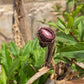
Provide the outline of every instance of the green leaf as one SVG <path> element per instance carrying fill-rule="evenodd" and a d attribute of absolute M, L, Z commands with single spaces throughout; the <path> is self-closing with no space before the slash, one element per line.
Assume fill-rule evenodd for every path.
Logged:
<path fill-rule="evenodd" d="M 82 7 L 82 5 L 81 5 L 77 7 L 75 11 L 72 12 L 72 16 L 73 18 L 76 17 L 76 16 L 80 11 Z"/>
<path fill-rule="evenodd" d="M 9 45 L 10 50 L 13 56 L 16 58 L 19 56 L 19 51 L 15 43 L 14 42 L 10 42 Z"/>
<path fill-rule="evenodd" d="M 65 47 L 60 49 L 61 55 L 64 56 L 72 58 L 74 58 L 74 54 L 79 53 L 83 53 L 84 51 L 84 43 L 76 43 L 78 44 L 67 46 Z"/>
<path fill-rule="evenodd" d="M 57 23 L 48 22 L 47 24 L 54 27 L 58 28 L 60 31 L 65 32 L 66 26 L 66 25 L 63 20 L 61 20 L 58 16 L 57 19 Z"/>
<path fill-rule="evenodd" d="M 57 28 L 61 31 L 64 32 L 65 30 L 65 29 L 61 27 L 56 23 L 49 22 L 51 23 L 46 23 L 49 25 Z"/>
<path fill-rule="evenodd" d="M 20 60 L 18 58 L 14 60 L 9 70 L 8 78 L 7 79 L 7 84 L 11 78 L 16 74 L 15 71 L 15 70 L 19 68 L 20 64 Z"/>
<path fill-rule="evenodd" d="M 29 54 L 33 52 L 33 50 L 36 50 L 41 48 L 39 44 L 39 40 L 36 38 L 32 41 L 34 42 L 28 41 L 24 47 L 20 49 L 20 56 L 24 56 Z"/>
<path fill-rule="evenodd" d="M 31 55 L 28 55 L 24 56 L 19 56 L 20 62 L 20 66 L 19 75 L 20 79 L 19 80 L 19 84 L 25 84 L 35 73 L 35 72 L 30 65 L 34 64 L 33 63 L 33 62 L 32 58 L 28 57 Z"/>
<path fill-rule="evenodd" d="M 39 44 L 39 40 L 36 38 L 35 38 L 32 43 L 32 48 L 33 50 L 40 49 L 41 48 Z"/>
<path fill-rule="evenodd" d="M 71 29 L 73 25 L 73 18 L 74 17 L 70 16 L 67 12 L 68 20 L 67 28 L 70 28 Z"/>
<path fill-rule="evenodd" d="M 57 24 L 56 23 L 48 22 L 47 24 L 54 27 L 57 27 Z"/>
<path fill-rule="evenodd" d="M 24 47 L 20 49 L 20 56 L 24 56 L 29 54 L 32 49 L 31 45 L 31 41 L 28 41 L 25 46 L 22 46 Z"/>
<path fill-rule="evenodd" d="M 70 33 L 70 29 L 67 28 L 65 31 L 66 32 L 64 33 L 68 35 Z"/>
<path fill-rule="evenodd" d="M 9 48 L 8 50 L 7 44 L 3 43 L 2 46 L 0 57 L 1 62 L 0 62 L 2 66 L 3 64 L 3 66 L 5 70 L 7 75 L 8 75 L 9 71 L 9 67 L 10 68 L 12 63 L 12 59 L 10 55 Z"/>
<path fill-rule="evenodd" d="M 29 70 L 28 73 L 23 72 L 27 69 L 28 71 L 29 67 L 24 68 L 24 65 L 25 63 L 22 64 L 21 62 L 21 67 L 19 71 L 19 77 L 20 77 L 19 84 L 25 84 L 28 79 L 27 77 L 27 74 L 30 73 Z M 28 68 L 28 69 L 27 69 Z M 32 71 L 31 72 L 32 72 Z M 31 73 L 32 74 L 32 73 Z"/>
<path fill-rule="evenodd" d="M 43 49 L 39 49 L 41 50 L 37 50 L 33 51 L 33 55 L 35 55 L 33 57 L 35 61 L 34 66 L 38 68 L 39 68 L 41 67 L 39 66 L 44 64 L 45 56 L 45 50 Z"/>
<path fill-rule="evenodd" d="M 81 21 L 83 21 L 84 20 L 84 16 L 79 16 L 81 17 L 76 18 L 74 21 L 72 29 L 76 28 L 80 22 Z"/>
<path fill-rule="evenodd" d="M 68 52 L 75 51 L 79 51 L 84 50 L 84 43 L 77 43 L 77 44 L 69 46 L 66 47 L 61 49 L 61 52 Z"/>
<path fill-rule="evenodd" d="M 0 79 L 0 84 L 6 84 L 7 78 L 6 73 L 3 67 L 4 66 L 1 66 Z"/>
<path fill-rule="evenodd" d="M 71 1 L 69 1 L 68 6 L 69 8 L 77 2 L 74 0 Z"/>
<path fill-rule="evenodd" d="M 77 52 L 79 53 L 74 53 L 74 58 L 76 58 L 77 62 L 83 62 L 84 64 L 84 52 Z"/>
<path fill-rule="evenodd" d="M 57 21 L 58 25 L 64 29 L 66 28 L 66 26 L 65 22 L 58 17 L 57 16 Z"/>
<path fill-rule="evenodd" d="M 20 80 L 19 81 L 20 84 L 25 84 L 35 73 L 35 72 L 30 65 L 33 64 L 30 62 L 32 61 L 28 59 L 28 63 L 26 58 L 24 61 L 21 61 L 21 67 L 19 73 Z"/>
<path fill-rule="evenodd" d="M 83 21 L 81 21 L 78 26 L 79 35 L 80 41 L 83 41 L 84 37 L 84 25 Z"/>
<path fill-rule="evenodd" d="M 64 33 L 60 32 L 56 33 L 56 39 L 57 39 L 62 42 L 66 42 L 70 44 L 76 44 L 77 42 L 73 37 Z"/>

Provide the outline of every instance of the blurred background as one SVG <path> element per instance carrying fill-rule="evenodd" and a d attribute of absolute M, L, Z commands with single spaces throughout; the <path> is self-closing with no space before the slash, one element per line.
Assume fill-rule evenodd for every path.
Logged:
<path fill-rule="evenodd" d="M 84 4 L 84 1 L 82 0 L 23 0 L 24 4 L 25 5 L 23 5 L 26 12 L 25 11 L 25 16 L 27 19 L 26 24 L 28 24 L 28 28 L 27 26 L 28 32 L 27 30 L 28 34 L 28 40 L 30 40 L 34 39 L 37 33 L 38 28 L 43 27 L 49 26 L 44 23 L 47 22 L 51 21 L 56 22 L 56 18 L 59 17 L 63 20 L 65 20 L 65 18 L 64 14 L 67 12 L 69 12 L 75 10 L 76 7 L 81 4 Z M 0 0 L 0 46 L 3 42 L 7 42 L 6 43 L 11 41 L 13 40 L 12 25 L 13 8 L 13 3 L 12 1 L 14 0 Z M 80 15 L 83 14 L 84 14 L 84 10 L 82 10 L 80 14 Z"/>

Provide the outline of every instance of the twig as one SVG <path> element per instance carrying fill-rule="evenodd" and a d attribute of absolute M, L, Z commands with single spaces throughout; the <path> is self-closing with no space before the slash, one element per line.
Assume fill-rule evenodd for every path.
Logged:
<path fill-rule="evenodd" d="M 35 72 L 37 72 L 33 65 L 31 63 L 30 65 Z"/>
<path fill-rule="evenodd" d="M 63 80 L 67 81 L 68 80 L 74 76 L 78 75 L 80 72 L 75 72 L 68 75 L 68 76 L 63 79 Z"/>
<path fill-rule="evenodd" d="M 77 42 L 81 42 L 77 39 L 78 38 L 74 36 L 72 32 L 70 32 L 69 35 L 73 36 L 73 37 Z"/>
<path fill-rule="evenodd" d="M 11 38 L 6 37 L 3 33 L 0 32 L 0 35 L 6 39 L 7 40 L 14 40 Z"/>
<path fill-rule="evenodd" d="M 81 67 L 74 59 L 70 59 L 64 56 L 62 57 L 73 63 L 79 67 L 83 69 L 84 69 L 84 67 Z"/>
<path fill-rule="evenodd" d="M 84 79 L 79 79 L 77 80 L 66 81 L 64 80 L 58 81 L 54 81 L 55 83 L 53 84 L 84 84 Z"/>
<path fill-rule="evenodd" d="M 30 80 L 28 80 L 26 84 L 31 84 L 37 79 L 41 76 L 48 72 L 50 69 L 51 68 L 43 67 L 41 71 L 37 72 L 35 75 L 30 78 Z"/>
<path fill-rule="evenodd" d="M 74 60 L 72 60 L 72 64 L 73 63 L 79 67 L 83 69 L 84 69 L 84 67 L 82 67 Z"/>

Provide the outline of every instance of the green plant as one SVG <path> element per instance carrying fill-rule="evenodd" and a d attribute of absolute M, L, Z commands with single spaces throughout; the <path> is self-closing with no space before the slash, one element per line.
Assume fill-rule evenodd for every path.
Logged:
<path fill-rule="evenodd" d="M 68 20 L 67 13 L 70 15 L 71 13 L 74 18 L 77 16 L 75 15 L 80 16 L 84 15 L 84 10 L 83 12 L 84 6 L 84 5 L 81 0 L 80 1 L 76 0 L 66 0 L 66 8 L 62 10 L 61 11 L 62 6 L 59 5 L 61 4 L 56 4 L 55 8 L 54 6 L 52 12 L 56 12 L 56 16 L 61 16 L 59 15 L 63 16 L 64 20 L 67 21 Z"/>
<path fill-rule="evenodd" d="M 24 47 L 19 50 L 18 49 L 15 43 L 14 42 L 10 42 L 8 46 L 6 45 L 8 44 L 4 43 L 3 42 L 2 47 L 0 51 L 0 63 L 1 67 L 0 80 L 0 84 L 14 84 L 14 80 L 15 81 L 19 84 L 25 84 L 29 78 L 30 79 L 37 71 L 38 73 L 38 69 L 40 69 L 40 67 L 44 64 L 45 54 L 45 48 L 41 48 L 39 45 L 39 41 L 37 38 L 33 40 L 33 42 L 28 41 Z M 44 82 L 45 82 L 46 79 L 49 73 L 45 75 L 34 82 L 34 84 L 42 84 Z M 43 80 L 42 83 L 41 82 L 39 83 L 40 80 Z"/>
<path fill-rule="evenodd" d="M 66 14 L 68 18 L 67 21 L 67 23 L 66 23 L 61 19 L 58 17 L 57 16 L 57 21 L 56 23 L 50 22 L 46 23 L 50 26 L 52 26 L 57 28 L 56 33 L 57 31 L 56 35 L 56 39 L 57 39 L 56 43 L 57 45 L 57 49 L 56 53 L 55 58 L 56 61 L 61 60 L 68 61 L 63 58 L 66 58 L 72 60 L 74 58 L 77 62 L 81 62 L 84 63 L 84 47 L 83 49 L 84 43 L 84 16 L 81 16 L 77 17 L 77 16 L 79 9 L 83 6 L 79 6 L 72 12 L 71 16 L 69 13 Z M 76 70 L 79 70 L 79 68 L 76 68 Z"/>
<path fill-rule="evenodd" d="M 47 48 L 44 48 L 40 47 L 39 42 L 40 41 L 36 38 L 32 41 L 34 42 L 29 41 L 19 50 L 14 42 L 10 42 L 8 45 L 5 43 L 2 44 L 2 47 L 0 51 L 0 64 L 1 68 L 0 77 L 0 84 L 15 84 L 16 81 L 19 84 L 25 84 L 40 68 L 40 67 L 44 65 L 46 50 L 47 52 Z M 62 60 L 68 63 L 73 63 L 72 59 L 74 59 L 77 63 L 79 62 L 84 63 L 84 16 L 80 16 L 78 17 L 77 15 L 81 9 L 82 7 L 82 5 L 80 5 L 71 13 L 73 14 L 67 13 L 66 14 L 67 18 L 66 22 L 61 19 L 58 17 L 57 16 L 57 21 L 56 23 L 50 22 L 47 23 L 50 27 L 51 26 L 58 28 L 56 30 L 56 53 L 54 57 L 55 63 Z M 43 84 L 49 76 L 50 72 L 37 79 L 33 84 Z M 81 67 L 76 65 L 77 64 L 72 64 L 72 69 L 78 71 L 84 71 L 84 68 Z M 44 25 L 46 22 L 45 18 L 42 22 Z M 60 9 L 59 6 L 58 9 Z M 43 41 L 45 40 L 43 39 L 42 39 Z"/>

